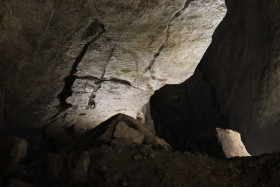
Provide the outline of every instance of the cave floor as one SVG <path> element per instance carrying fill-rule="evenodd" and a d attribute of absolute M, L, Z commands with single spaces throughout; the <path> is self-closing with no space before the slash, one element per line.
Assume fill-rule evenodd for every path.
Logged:
<path fill-rule="evenodd" d="M 92 159 L 90 176 L 90 180 L 93 181 L 94 186 L 177 186 L 274 186 L 280 183 L 280 159 L 279 155 L 267 155 L 256 158 L 252 157 L 244 158 L 237 158 L 220 160 L 197 154 L 171 152 L 167 152 L 158 150 L 151 150 L 147 146 L 125 147 L 114 148 L 106 146 L 91 151 Z"/>
<path fill-rule="evenodd" d="M 37 155 L 29 151 L 29 152 L 22 162 L 17 165 L 5 164 L 8 163 L 17 163 L 24 154 L 26 147 L 24 143 L 25 139 L 15 138 L 9 138 L 11 146 L 6 143 L 0 142 L 0 146 L 1 150 L 0 155 L 1 166 L 0 179 L 0 186 L 18 186 L 22 187 L 39 186 L 102 186 L 128 186 L 135 187 L 150 186 L 154 187 L 163 186 L 173 187 L 196 186 L 280 186 L 280 153 L 266 154 L 260 156 L 244 157 L 236 157 L 228 159 L 211 157 L 197 153 L 183 152 L 176 152 L 172 151 L 170 146 L 163 140 L 154 136 L 144 127 L 135 120 L 126 116 L 116 116 L 108 121 L 80 136 L 76 137 L 66 142 L 65 145 L 55 150 L 47 149 L 47 144 L 41 143 L 43 152 L 37 151 Z M 126 130 L 120 129 L 117 127 L 127 125 Z M 59 144 L 57 140 L 51 144 Z M 6 171 L 3 165 L 7 166 Z M 35 147 L 30 144 L 30 148 Z M 6 153 L 7 157 L 3 157 Z"/>
<path fill-rule="evenodd" d="M 34 186 L 172 186 L 176 187 L 183 186 L 279 186 L 280 182 L 280 153 L 263 155 L 258 157 L 251 157 L 224 159 L 218 159 L 204 155 L 169 151 L 162 149 L 153 148 L 152 145 L 137 144 L 133 144 L 128 146 L 110 145 L 104 145 L 92 148 L 86 151 L 74 151 L 48 154 L 48 155 L 29 165 L 22 165 L 18 171 L 8 176 L 2 175 L 1 181 L 8 186 L 28 186 L 27 184 Z"/>

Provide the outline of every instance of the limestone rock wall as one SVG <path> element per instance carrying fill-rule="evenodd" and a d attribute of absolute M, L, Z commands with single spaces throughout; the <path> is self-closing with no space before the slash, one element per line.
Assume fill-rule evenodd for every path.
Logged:
<path fill-rule="evenodd" d="M 115 1 L 109 0 L 62 0 L 58 1 L 50 0 L 33 0 L 23 1 L 12 0 L 0 2 L 0 18 L 1 88 L 5 93 L 5 117 L 9 124 L 33 127 L 38 127 L 48 124 L 58 124 L 62 126 L 76 125 L 76 129 L 85 130 L 96 126 L 101 122 L 118 113 L 124 113 L 134 117 L 148 101 L 153 92 L 166 84 L 180 83 L 191 76 L 211 41 L 212 34 L 226 13 L 226 8 L 223 0 L 133 0 L 128 1 L 120 0 Z"/>

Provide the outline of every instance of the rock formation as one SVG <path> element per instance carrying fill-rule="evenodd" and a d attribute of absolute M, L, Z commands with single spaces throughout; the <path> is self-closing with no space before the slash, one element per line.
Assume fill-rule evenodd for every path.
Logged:
<path fill-rule="evenodd" d="M 216 127 L 231 129 L 240 132 L 243 141 L 249 153 L 255 155 L 271 152 L 277 152 L 280 150 L 279 121 L 280 111 L 279 104 L 280 100 L 279 93 L 279 24 L 279 11 L 280 5 L 278 1 L 266 1 L 262 0 L 242 1 L 227 1 L 227 6 L 228 10 L 227 14 L 213 35 L 213 40 L 193 76 L 182 84 L 177 86 L 176 85 L 166 86 L 152 97 L 151 102 L 151 106 L 154 113 L 152 116 L 157 124 L 155 124 L 159 136 L 166 139 L 170 144 L 185 145 L 187 137 L 183 133 L 188 133 L 191 138 L 197 136 L 199 140 L 203 140 L 205 136 L 200 136 L 204 131 L 208 139 L 212 139 L 212 145 L 218 141 L 212 138 Z"/>
<path fill-rule="evenodd" d="M 210 43 L 213 32 L 225 15 L 226 9 L 224 0 L 178 0 L 174 1 L 148 0 L 135 1 L 89 0 L 82 1 L 74 0 L 57 1 L 47 0 L 18 2 L 13 0 L 1 2 L 0 16 L 1 68 L 1 88 L 5 93 L 5 117 L 9 125 L 29 127 L 39 127 L 50 123 L 62 126 L 70 126 L 76 124 L 75 130 L 82 131 L 94 127 L 117 113 L 124 113 L 134 117 L 148 101 L 153 92 L 166 84 L 180 83 L 191 76 Z"/>
<path fill-rule="evenodd" d="M 141 124 L 136 120 L 130 117 L 123 115 L 119 115 L 111 118 L 97 127 L 74 139 L 55 151 L 49 152 L 45 154 L 27 162 L 20 162 L 19 169 L 13 172 L 3 171 L 0 172 L 0 186 L 21 186 L 25 187 L 36 186 L 134 186 L 138 187 L 147 186 L 279 186 L 279 182 L 280 166 L 279 161 L 280 157 L 279 153 L 251 158 L 217 159 L 206 155 L 176 152 L 167 149 L 169 145 L 165 142 L 155 137 Z M 118 126 L 121 124 L 133 129 L 133 133 L 138 133 L 144 135 L 144 142 L 136 142 L 127 136 L 127 131 L 119 131 Z M 126 144 L 116 142 L 120 137 L 125 139 Z M 5 161 L 5 158 L 1 158 L 1 161 Z M 114 134 L 119 134 L 116 138 Z M 7 149 L 6 153 L 11 153 Z M 28 152 L 27 157 L 31 156 Z"/>
<path fill-rule="evenodd" d="M 278 153 L 280 149 L 279 124 L 280 120 L 279 69 L 280 5 L 279 1 L 254 0 L 62 0 L 1 0 L 0 5 L 0 155 L 1 159 L 0 186 L 261 186 L 279 186 L 280 157 Z M 224 145 L 224 133 L 219 133 L 221 144 L 217 137 L 216 128 L 229 129 L 240 132 L 241 138 L 234 132 L 232 137 L 243 143 L 252 157 L 240 158 L 225 158 L 225 156 L 248 155 L 243 146 L 241 154 L 229 154 L 233 148 Z M 258 156 L 263 153 L 272 153 Z"/>
<path fill-rule="evenodd" d="M 240 133 L 233 131 L 229 129 L 223 129 L 217 128 L 217 134 L 218 138 L 222 145 L 224 153 L 227 158 L 236 157 L 252 156 L 247 152 L 247 151 L 241 139 Z"/>

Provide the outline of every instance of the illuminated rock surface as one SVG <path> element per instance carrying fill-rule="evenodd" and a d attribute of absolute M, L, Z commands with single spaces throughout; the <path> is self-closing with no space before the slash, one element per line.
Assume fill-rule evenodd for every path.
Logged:
<path fill-rule="evenodd" d="M 1 87 L 6 93 L 5 104 L 6 116 L 10 124 L 22 125 L 31 127 L 44 125 L 50 122 L 64 126 L 77 124 L 76 129 L 84 130 L 94 127 L 103 121 L 118 113 L 124 113 L 134 117 L 148 101 L 153 92 L 168 83 L 181 83 L 192 75 L 197 65 L 211 42 L 212 34 L 226 13 L 226 8 L 223 0 L 173 0 L 163 1 L 159 0 L 115 1 L 107 0 L 67 1 L 41 1 L 35 2 L 30 0 L 20 3 L 14 0 L 1 2 L 0 17 L 1 24 L 0 28 L 1 54 Z"/>
<path fill-rule="evenodd" d="M 5 166 L 0 173 L 0 186 L 168 186 L 279 186 L 279 154 L 280 146 L 279 125 L 280 107 L 279 61 L 280 5 L 278 1 L 256 0 L 123 0 L 5 0 L 0 3 L 0 142 L 6 142 L 11 137 L 17 137 L 11 144 L 3 143 L 0 147 L 0 152 L 4 153 L 1 161 Z M 232 129 L 240 133 L 247 150 L 251 155 L 270 154 L 241 158 L 226 158 L 216 133 L 216 128 Z M 125 113 L 132 117 L 121 115 L 110 117 L 118 113 Z M 12 146 L 16 152 L 11 151 Z"/>
<path fill-rule="evenodd" d="M 217 135 L 222 145 L 223 149 L 224 152 L 227 158 L 234 157 L 238 157 L 251 156 L 247 151 L 241 139 L 240 133 L 233 131 L 229 129 L 223 129 L 217 128 Z"/>

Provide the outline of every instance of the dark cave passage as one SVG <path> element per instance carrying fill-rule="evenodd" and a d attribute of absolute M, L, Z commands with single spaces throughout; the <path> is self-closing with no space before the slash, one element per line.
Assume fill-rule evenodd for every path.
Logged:
<path fill-rule="evenodd" d="M 203 77 L 200 68 L 198 67 L 194 75 L 190 79 L 179 85 L 167 85 L 160 89 L 152 96 L 150 101 L 151 113 L 154 123 L 156 134 L 170 143 L 175 150 L 193 152 L 193 153 L 197 152 L 217 157 L 223 157 L 222 149 L 216 135 L 216 128 L 230 128 L 226 116 L 221 114 L 219 110 L 220 107 L 216 100 L 215 90 L 211 89 L 207 81 Z"/>
<path fill-rule="evenodd" d="M 200 63 L 192 77 L 179 85 L 167 85 L 160 89 L 152 96 L 150 101 L 152 118 L 154 119 L 157 135 L 167 140 L 176 150 L 185 150 L 205 152 L 211 155 L 220 153 L 214 151 L 217 140 L 215 137 L 215 127 L 232 129 L 241 133 L 242 140 L 250 154 L 256 155 L 280 151 L 279 123 L 280 103 L 279 91 L 280 87 L 279 74 L 279 39 L 280 29 L 278 25 L 280 14 L 276 11 L 271 11 L 273 5 L 278 6 L 272 3 L 265 4 L 261 1 L 252 1 L 248 2 L 239 2 L 238 6 L 234 3 L 228 3 L 228 12 L 226 16 L 214 33 L 212 43 Z M 258 2 L 262 5 L 260 6 L 253 6 L 251 5 Z"/>

